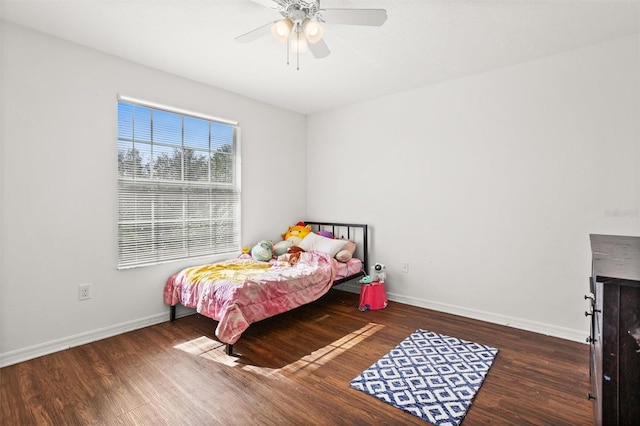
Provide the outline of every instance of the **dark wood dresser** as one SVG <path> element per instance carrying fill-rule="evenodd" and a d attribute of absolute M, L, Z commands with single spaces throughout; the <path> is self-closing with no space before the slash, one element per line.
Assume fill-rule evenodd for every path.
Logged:
<path fill-rule="evenodd" d="M 590 311 L 584 313 L 591 316 L 591 333 L 587 340 L 590 344 L 592 392 L 587 396 L 594 401 L 595 424 L 600 425 L 640 425 L 640 237 L 603 235 L 591 234 L 592 262 L 592 275 L 590 279 L 590 295 L 584 296 L 591 301 Z"/>

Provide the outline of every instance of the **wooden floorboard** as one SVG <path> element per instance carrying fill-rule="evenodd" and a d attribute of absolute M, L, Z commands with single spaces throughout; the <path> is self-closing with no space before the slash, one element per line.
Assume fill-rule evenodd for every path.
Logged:
<path fill-rule="evenodd" d="M 143 425 L 253 424 L 276 425 L 428 424 L 422 420 L 349 387 L 349 381 L 417 329 L 425 329 L 498 348 L 499 352 L 464 421 L 463 425 L 593 425 L 592 407 L 586 396 L 590 389 L 588 366 L 588 345 L 392 302 L 384 310 L 361 312 L 357 309 L 358 295 L 333 289 L 319 301 L 252 325 L 234 347 L 237 357 L 228 357 L 214 337 L 215 322 L 196 314 L 0 369 L 0 425 L 138 424 Z"/>

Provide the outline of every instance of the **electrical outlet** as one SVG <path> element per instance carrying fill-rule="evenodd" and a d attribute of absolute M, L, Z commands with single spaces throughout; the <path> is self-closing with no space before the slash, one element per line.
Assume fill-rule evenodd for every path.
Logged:
<path fill-rule="evenodd" d="M 82 284 L 78 286 L 78 296 L 79 300 L 84 300 L 91 299 L 91 283 L 86 283 L 88 284 Z"/>
<path fill-rule="evenodd" d="M 408 273 L 409 267 L 409 263 L 407 262 L 403 262 L 402 265 L 402 272 L 404 273 Z"/>

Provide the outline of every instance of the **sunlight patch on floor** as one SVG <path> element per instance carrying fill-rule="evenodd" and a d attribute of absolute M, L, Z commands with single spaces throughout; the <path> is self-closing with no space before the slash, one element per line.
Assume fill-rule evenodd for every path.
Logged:
<path fill-rule="evenodd" d="M 324 365 L 330 361 L 384 328 L 383 324 L 369 323 L 363 327 L 305 356 L 300 359 L 281 368 L 275 369 L 250 365 L 244 365 L 238 362 L 238 357 L 224 353 L 225 345 L 213 339 L 204 336 L 173 346 L 177 349 L 231 367 L 239 367 L 246 371 L 267 377 L 277 375 L 288 376 L 302 374 L 307 374 Z"/>
<path fill-rule="evenodd" d="M 383 325 L 370 323 L 360 329 L 349 334 L 340 339 L 333 342 L 292 363 L 285 366 L 280 369 L 281 374 L 291 375 L 304 372 L 308 373 L 320 367 L 359 343 L 360 343 L 380 330 L 385 326 Z"/>
<path fill-rule="evenodd" d="M 234 367 L 239 365 L 235 357 L 226 355 L 224 351 L 226 346 L 220 342 L 205 336 L 202 336 L 174 346 L 175 349 L 179 349 L 190 354 L 199 356 L 219 363 L 227 366 Z"/>
<path fill-rule="evenodd" d="M 209 338 L 205 336 L 200 337 L 175 346 L 173 347 L 175 348 L 194 355 L 200 355 L 204 353 L 212 350 L 218 347 L 224 346 L 223 344 L 215 340 Z"/>

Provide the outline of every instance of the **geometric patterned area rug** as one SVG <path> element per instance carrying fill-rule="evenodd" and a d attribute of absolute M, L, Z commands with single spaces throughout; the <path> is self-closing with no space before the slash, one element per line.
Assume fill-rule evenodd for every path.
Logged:
<path fill-rule="evenodd" d="M 374 364 L 351 381 L 350 386 L 373 396 L 393 406 L 397 407 L 438 426 L 457 425 L 462 421 L 492 364 L 498 350 L 494 348 L 436 333 L 418 329 Z"/>

